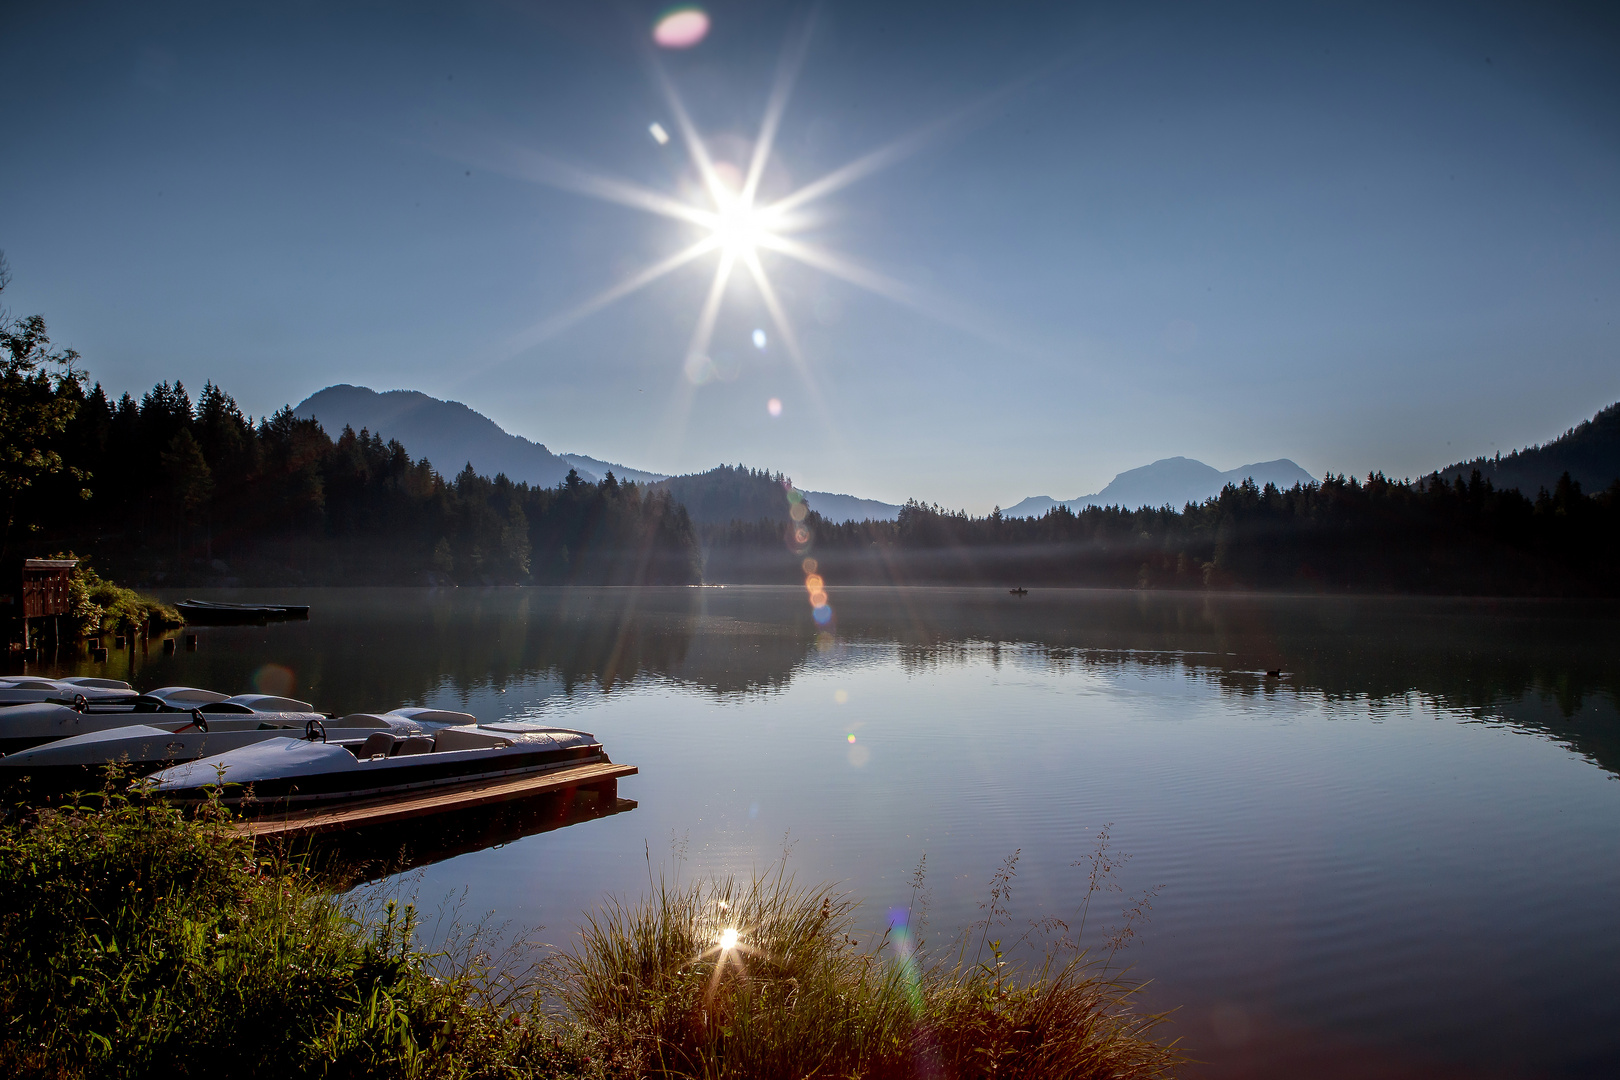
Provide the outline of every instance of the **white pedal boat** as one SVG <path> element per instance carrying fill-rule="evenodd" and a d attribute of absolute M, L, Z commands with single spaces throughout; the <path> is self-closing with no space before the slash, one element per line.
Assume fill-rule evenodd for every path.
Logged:
<path fill-rule="evenodd" d="M 92 704 L 128 704 L 135 700 L 137 693 L 128 683 L 117 680 L 88 677 L 74 677 L 62 679 L 50 679 L 32 676 L 0 676 L 0 707 L 51 702 L 58 702 L 70 705 L 80 699 Z"/>
<path fill-rule="evenodd" d="M 270 738 L 257 744 L 169 768 L 147 778 L 152 792 L 182 802 L 204 800 L 216 786 L 227 805 L 250 799 L 261 808 L 294 808 L 542 772 L 608 760 L 601 744 L 589 733 L 523 722 L 443 727 L 402 738 L 393 730 L 373 732 L 360 741 L 333 737 L 339 733 L 328 727 L 327 738 Z"/>
<path fill-rule="evenodd" d="M 381 714 L 358 713 L 336 718 L 313 712 L 277 711 L 221 711 L 240 704 L 230 700 L 200 707 L 189 714 L 169 714 L 131 725 L 126 714 L 123 725 L 64 738 L 0 757 L 0 778 L 28 775 L 48 790 L 62 790 L 95 782 L 99 769 L 110 763 L 118 763 L 136 776 L 208 755 L 219 755 L 274 739 L 328 735 L 336 744 L 361 743 L 374 732 L 391 732 L 399 738 L 421 735 L 437 726 L 473 724 L 470 714 L 417 709 Z"/>
<path fill-rule="evenodd" d="M 301 728 L 310 719 L 326 718 L 308 703 L 286 698 L 255 694 L 232 697 L 193 688 L 170 688 L 132 699 L 133 704 L 79 704 L 73 707 L 55 703 L 20 705 L 0 710 L 0 754 L 12 755 L 46 743 L 143 724 L 171 731 L 196 724 L 200 712 L 205 727 L 256 729 L 260 727 Z M 196 701 L 200 704 L 185 707 L 167 702 Z"/>

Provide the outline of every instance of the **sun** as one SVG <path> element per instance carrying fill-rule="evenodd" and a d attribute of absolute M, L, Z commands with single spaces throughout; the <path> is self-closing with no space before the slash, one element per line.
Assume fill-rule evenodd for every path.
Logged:
<path fill-rule="evenodd" d="M 516 337 L 515 348 L 527 348 L 598 311 L 707 256 L 717 256 L 711 283 L 691 333 L 684 360 L 688 376 L 704 371 L 718 315 L 733 276 L 745 272 L 776 329 L 776 336 L 807 381 L 811 377 L 789 317 L 769 276 L 764 256 L 789 259 L 942 321 L 983 335 L 963 314 L 961 303 L 946 304 L 810 241 L 802 234 L 817 222 L 811 205 L 894 164 L 968 119 L 985 115 L 1009 91 L 1000 91 L 872 151 L 780 197 L 761 199 L 760 188 L 786 106 L 803 60 L 810 30 L 807 26 L 786 46 L 746 168 L 715 160 L 665 71 L 654 60 L 652 67 L 672 119 L 674 133 L 657 121 L 647 128 L 658 146 L 684 147 L 700 182 L 697 192 L 665 192 L 536 154 L 525 155 L 524 174 L 528 179 L 667 218 L 696 228 L 697 237 L 683 248 L 563 312 L 541 321 Z"/>
<path fill-rule="evenodd" d="M 762 208 L 755 206 L 752 200 L 728 192 L 718 202 L 712 228 L 712 237 L 721 252 L 733 259 L 745 261 L 755 258 L 759 248 L 767 246 L 778 239 L 771 234 L 769 224 L 772 216 Z"/>

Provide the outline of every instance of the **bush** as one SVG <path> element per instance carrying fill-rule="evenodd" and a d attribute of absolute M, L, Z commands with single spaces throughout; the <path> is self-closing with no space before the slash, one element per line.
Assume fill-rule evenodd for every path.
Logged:
<path fill-rule="evenodd" d="M 134 630 L 144 625 L 157 629 L 179 627 L 184 623 L 177 608 L 101 578 L 91 567 L 82 563 L 73 571 L 69 588 L 72 605 L 71 618 L 76 636 L 85 636 L 105 631 Z"/>
<path fill-rule="evenodd" d="M 160 804 L 109 794 L 89 804 L 24 814 L 0 828 L 0 1062 L 12 1077 L 264 1076 L 546 1076 L 558 1051 L 536 1022 L 509 1023 L 509 1012 L 487 996 L 476 962 L 442 975 L 438 957 L 417 950 L 414 910 L 390 903 L 372 919 L 357 919 L 311 876 L 292 865 L 255 859 L 254 848 L 215 811 L 193 821 Z"/>

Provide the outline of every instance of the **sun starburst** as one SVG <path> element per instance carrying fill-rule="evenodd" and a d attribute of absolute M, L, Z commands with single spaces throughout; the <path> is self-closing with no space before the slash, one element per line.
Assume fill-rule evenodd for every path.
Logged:
<path fill-rule="evenodd" d="M 532 153 L 519 153 L 518 172 L 532 180 L 697 227 L 701 236 L 688 246 L 534 326 L 513 340 L 514 349 L 528 348 L 604 308 L 705 257 L 716 256 L 712 279 L 695 321 L 684 358 L 687 375 L 698 383 L 709 366 L 708 351 L 729 283 L 740 265 L 751 279 L 781 343 L 807 380 L 810 375 L 794 328 L 761 255 L 784 257 L 950 324 L 990 339 L 961 303 L 947 304 L 808 240 L 801 234 L 814 219 L 806 208 L 898 162 L 963 122 L 989 115 L 995 105 L 1034 76 L 1026 77 L 772 200 L 760 199 L 760 184 L 774 151 L 777 133 L 802 65 L 810 35 L 808 24 L 788 36 L 745 173 L 726 162 L 717 162 L 662 65 L 649 56 L 651 69 L 673 121 L 673 134 L 658 122 L 648 128 L 660 146 L 680 140 L 700 181 L 696 197 L 665 192 Z"/>

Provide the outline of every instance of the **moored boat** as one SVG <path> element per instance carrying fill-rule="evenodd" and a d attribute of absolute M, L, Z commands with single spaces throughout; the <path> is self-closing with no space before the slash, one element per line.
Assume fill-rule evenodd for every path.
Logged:
<path fill-rule="evenodd" d="M 314 732 L 307 739 L 275 738 L 163 770 L 149 777 L 150 791 L 179 802 L 203 801 L 218 787 L 223 802 L 263 809 L 293 809 L 543 773 L 608 760 L 601 744 L 588 733 L 530 723 L 444 726 L 402 738 L 392 730 L 371 732 L 364 740 L 332 739 L 329 732 Z"/>
<path fill-rule="evenodd" d="M 269 621 L 308 620 L 310 612 L 309 605 L 288 605 L 265 603 L 226 603 L 188 599 L 175 604 L 177 609 L 189 625 L 232 625 L 264 623 Z"/>
<path fill-rule="evenodd" d="M 272 739 L 293 736 L 331 738 L 334 744 L 361 743 L 374 732 L 391 732 L 398 738 L 419 736 L 441 726 L 474 723 L 471 715 L 414 709 L 418 716 L 358 713 L 338 718 L 311 711 L 256 711 L 233 699 L 202 706 L 187 713 L 172 713 L 136 718 L 125 712 L 122 719 L 80 713 L 80 730 L 73 731 L 73 722 L 61 716 L 41 717 L 39 727 L 55 722 L 58 737 L 0 757 L 0 776 L 14 780 L 29 775 L 39 788 L 58 791 L 82 787 L 94 781 L 99 770 L 114 762 L 135 776 L 208 755 L 221 754 Z M 426 712 L 432 719 L 418 719 Z"/>
<path fill-rule="evenodd" d="M 137 692 L 127 683 L 116 680 L 86 677 L 55 679 L 32 676 L 0 676 L 0 707 L 49 702 L 56 702 L 70 705 L 80 700 L 92 704 L 129 704 L 137 697 Z"/>

